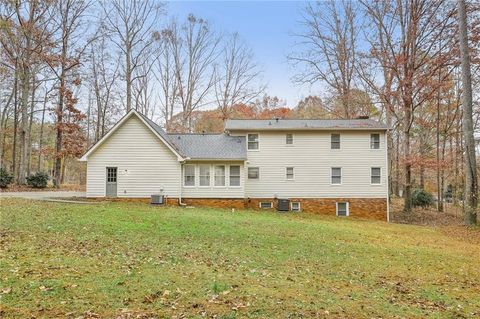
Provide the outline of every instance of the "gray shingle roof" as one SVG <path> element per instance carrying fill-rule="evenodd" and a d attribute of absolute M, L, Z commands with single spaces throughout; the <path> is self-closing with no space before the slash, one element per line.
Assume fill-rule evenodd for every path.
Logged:
<path fill-rule="evenodd" d="M 230 136 L 223 134 L 168 134 L 170 141 L 176 145 L 181 154 L 191 159 L 240 160 L 244 160 L 247 158 L 246 149 L 246 142 L 245 137 Z"/>
<path fill-rule="evenodd" d="M 352 119 L 348 120 L 338 119 L 333 120 L 331 119 L 317 119 L 313 120 L 295 119 L 273 119 L 269 120 L 228 120 L 225 125 L 225 130 L 229 131 L 238 130 L 249 131 L 260 130 L 362 130 L 371 129 L 386 130 L 387 126 L 383 123 L 370 119 Z"/>

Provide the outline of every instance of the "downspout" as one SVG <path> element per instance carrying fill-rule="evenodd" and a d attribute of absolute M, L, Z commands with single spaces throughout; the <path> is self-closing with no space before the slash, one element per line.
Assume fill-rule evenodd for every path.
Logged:
<path fill-rule="evenodd" d="M 388 147 L 389 147 L 388 142 L 388 129 L 389 131 L 388 127 L 387 130 L 385 132 L 385 146 L 386 144 L 385 151 L 386 165 L 387 191 L 386 195 L 387 203 L 387 223 L 390 223 L 390 196 L 389 173 L 389 165 L 388 152 L 389 154 Z"/>

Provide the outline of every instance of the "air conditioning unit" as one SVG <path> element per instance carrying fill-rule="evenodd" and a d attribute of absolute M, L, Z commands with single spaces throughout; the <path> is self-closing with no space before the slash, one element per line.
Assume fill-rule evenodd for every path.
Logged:
<path fill-rule="evenodd" d="M 290 200 L 288 199 L 278 199 L 277 202 L 277 210 L 280 211 L 284 212 L 285 211 L 289 211 L 290 207 Z"/>
<path fill-rule="evenodd" d="M 164 195 L 151 195 L 151 204 L 154 205 L 160 205 L 164 204 Z"/>

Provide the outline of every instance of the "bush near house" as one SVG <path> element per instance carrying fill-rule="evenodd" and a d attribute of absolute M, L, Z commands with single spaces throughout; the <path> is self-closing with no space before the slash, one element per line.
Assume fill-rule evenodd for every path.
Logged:
<path fill-rule="evenodd" d="M 2 168 L 0 168 L 0 188 L 7 188 L 9 184 L 13 181 L 13 177 L 6 169 Z"/>
<path fill-rule="evenodd" d="M 35 188 L 45 188 L 47 185 L 49 178 L 48 174 L 43 172 L 38 172 L 34 174 L 27 177 L 27 184 L 32 187 Z"/>
<path fill-rule="evenodd" d="M 433 205 L 434 202 L 433 195 L 423 189 L 415 189 L 412 195 L 412 198 L 413 206 L 417 207 L 421 207 L 425 208 L 429 206 Z"/>

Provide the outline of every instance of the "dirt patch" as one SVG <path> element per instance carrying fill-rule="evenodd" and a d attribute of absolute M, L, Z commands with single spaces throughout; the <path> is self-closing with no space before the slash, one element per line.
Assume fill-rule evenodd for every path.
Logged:
<path fill-rule="evenodd" d="M 33 188 L 27 185 L 22 185 L 12 184 L 14 185 L 10 185 L 6 188 L 2 188 L 1 187 L 0 192 L 30 192 L 51 191 L 53 192 L 58 191 L 85 191 L 87 186 L 83 185 L 69 184 L 64 184 L 58 189 L 51 186 L 41 189 L 37 188 Z"/>

